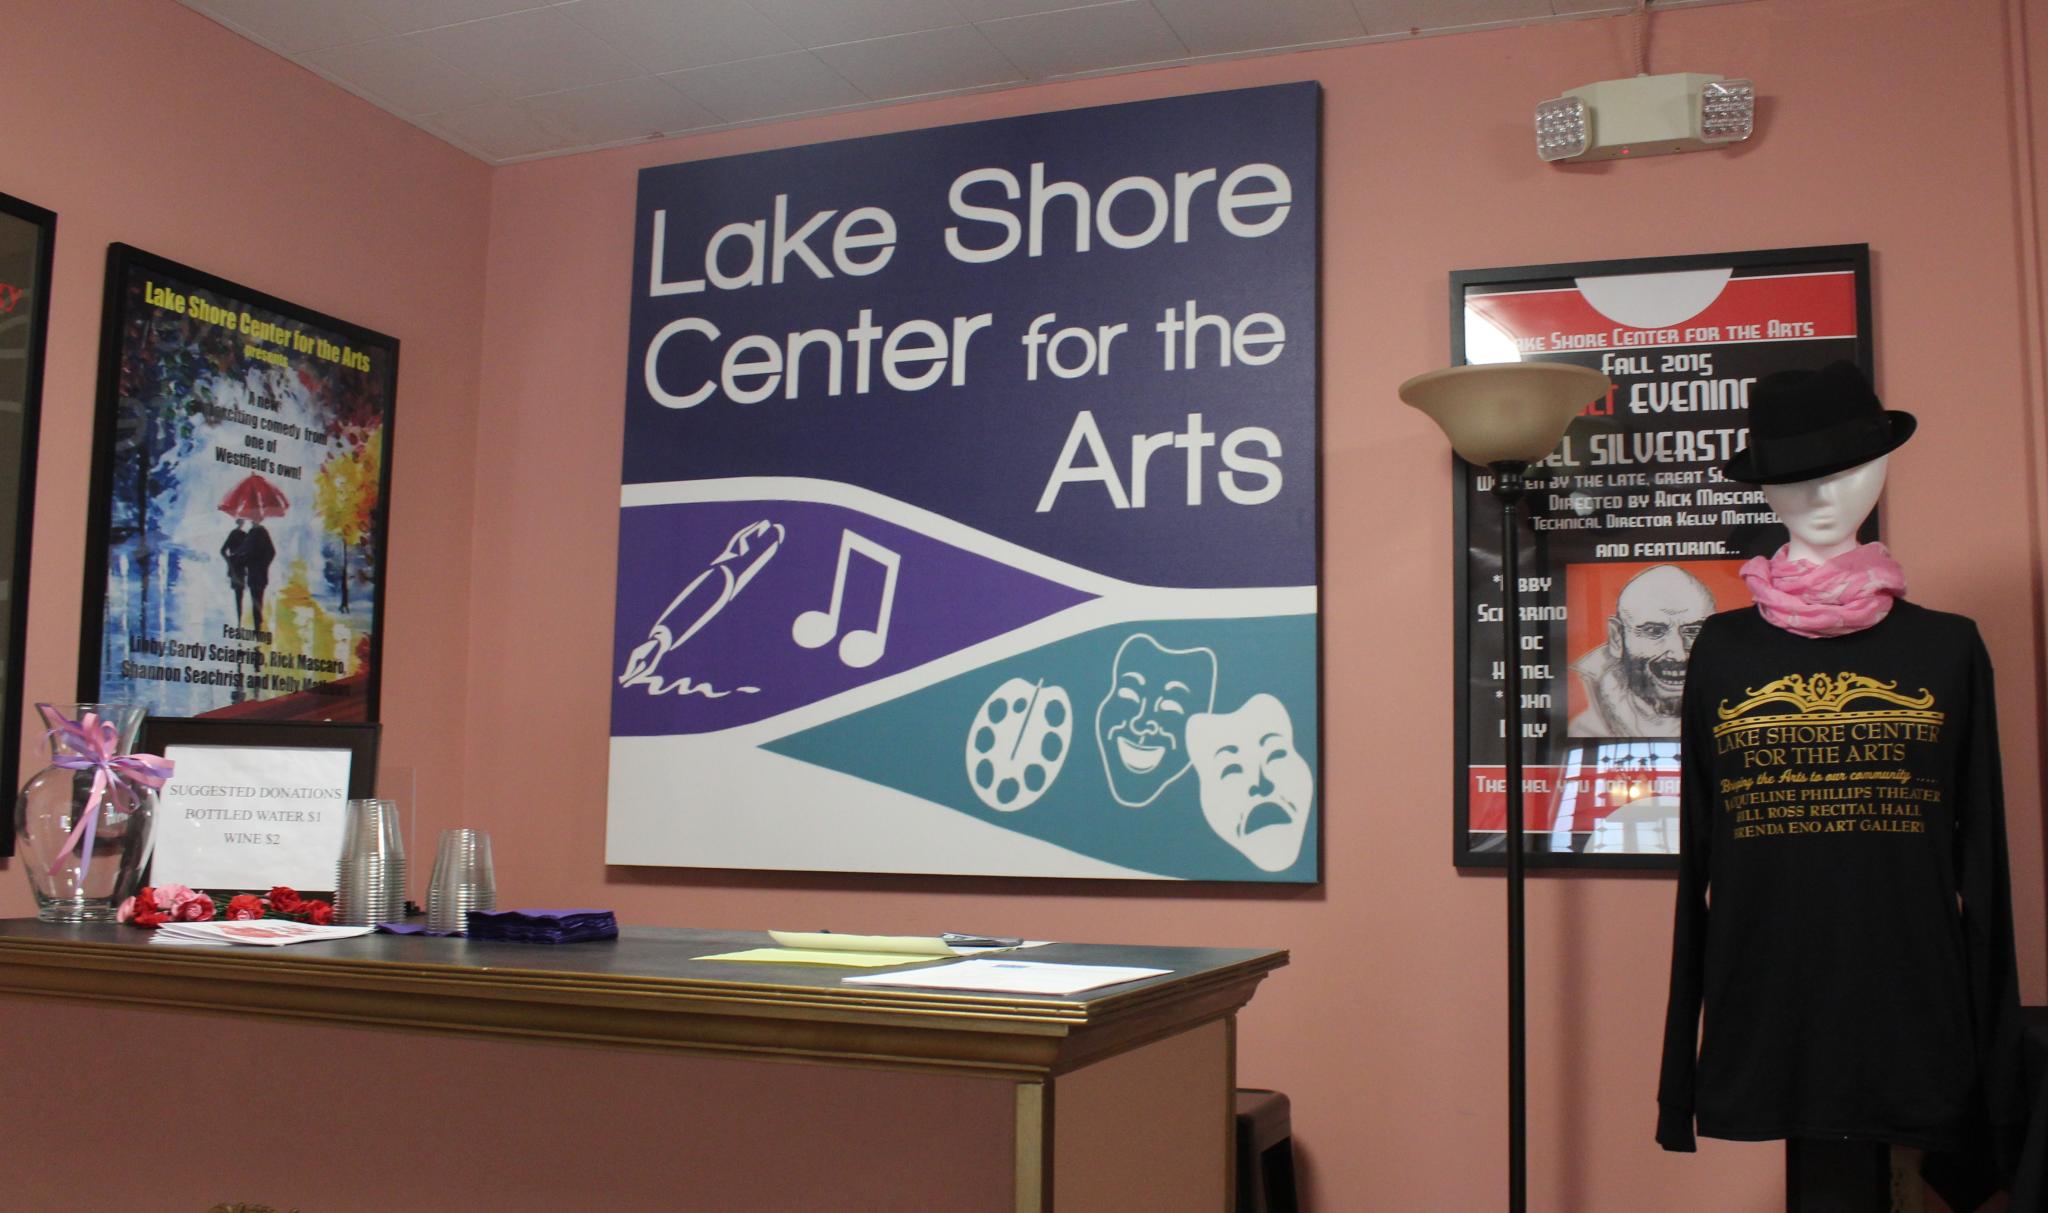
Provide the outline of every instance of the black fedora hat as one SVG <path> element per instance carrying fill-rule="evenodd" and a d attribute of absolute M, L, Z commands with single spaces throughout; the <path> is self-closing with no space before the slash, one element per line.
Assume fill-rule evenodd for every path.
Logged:
<path fill-rule="evenodd" d="M 1903 445 L 1916 430 L 1916 418 L 1905 411 L 1885 409 L 1861 369 L 1850 361 L 1837 361 L 1817 370 L 1791 370 L 1765 376 L 1753 385 L 1749 399 L 1748 445 L 1721 468 L 1729 480 L 1758 485 L 1794 483 L 1829 475 L 1879 458 Z"/>

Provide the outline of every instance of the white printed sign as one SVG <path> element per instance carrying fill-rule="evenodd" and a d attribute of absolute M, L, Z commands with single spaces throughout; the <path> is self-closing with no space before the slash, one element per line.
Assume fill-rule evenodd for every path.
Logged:
<path fill-rule="evenodd" d="M 169 745 L 164 754 L 176 764 L 174 776 L 161 791 L 151 882 L 207 889 L 267 889 L 277 884 L 299 889 L 333 889 L 342 841 L 352 753 L 346 749 Z"/>

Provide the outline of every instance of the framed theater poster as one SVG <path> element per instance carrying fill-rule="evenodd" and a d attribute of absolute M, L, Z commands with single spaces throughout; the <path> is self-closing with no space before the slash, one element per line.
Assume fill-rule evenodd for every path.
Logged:
<path fill-rule="evenodd" d="M 398 347 L 395 339 L 123 245 L 110 249 L 89 519 L 80 698 L 145 704 L 151 716 L 371 722 L 377 719 L 390 449 Z"/>
<path fill-rule="evenodd" d="M 614 638 L 607 859 L 621 865 L 1310 883 L 1319 878 L 1317 554 L 1317 85 L 1301 83 L 1042 114 L 643 169 L 636 206 Z"/>
<path fill-rule="evenodd" d="M 17 740 L 21 735 L 27 598 L 44 351 L 49 310 L 49 285 L 56 217 L 53 213 L 0 193 L 0 579 L 0 714 L 0 786 L 10 790 L 20 786 Z M 13 813 L 0 813 L 0 857 L 13 854 Z"/>
<path fill-rule="evenodd" d="M 1678 846 L 1679 704 L 1692 640 L 1706 616 L 1751 603 L 1738 571 L 1745 558 L 1773 553 L 1788 537 L 1758 488 L 1725 480 L 1719 467 L 1745 446 L 1748 390 L 1762 375 L 1849 359 L 1871 370 L 1868 250 L 1863 245 L 1462 271 L 1451 275 L 1453 354 L 1457 364 L 1542 360 L 1597 367 L 1614 385 L 1575 419 L 1556 452 L 1533 471 L 1521 543 L 1523 733 L 1526 851 L 1533 866 L 1674 868 Z M 1461 865 L 1504 864 L 1506 810 L 1500 512 L 1489 496 L 1490 474 L 1459 461 L 1456 469 L 1457 738 L 1454 861 Z M 1874 515 L 1863 538 L 1877 538 Z"/>

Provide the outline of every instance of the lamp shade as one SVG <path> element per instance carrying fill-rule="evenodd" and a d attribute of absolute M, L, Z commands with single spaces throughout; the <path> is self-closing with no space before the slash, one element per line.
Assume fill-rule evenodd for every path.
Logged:
<path fill-rule="evenodd" d="M 1610 389 L 1609 376 L 1590 368 L 1560 363 L 1519 362 L 1454 367 L 1428 372 L 1405 381 L 1398 390 L 1402 400 L 1431 417 L 1441 427 L 1459 456 L 1482 467 L 1502 462 L 1537 463 L 1554 451 L 1573 418 Z"/>

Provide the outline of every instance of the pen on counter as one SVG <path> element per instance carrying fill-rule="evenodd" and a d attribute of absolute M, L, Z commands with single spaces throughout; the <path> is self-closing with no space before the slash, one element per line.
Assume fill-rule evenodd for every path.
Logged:
<path fill-rule="evenodd" d="M 1019 947 L 1023 942 L 1022 938 L 992 937 L 946 932 L 939 935 L 940 940 L 949 945 L 967 947 Z"/>

